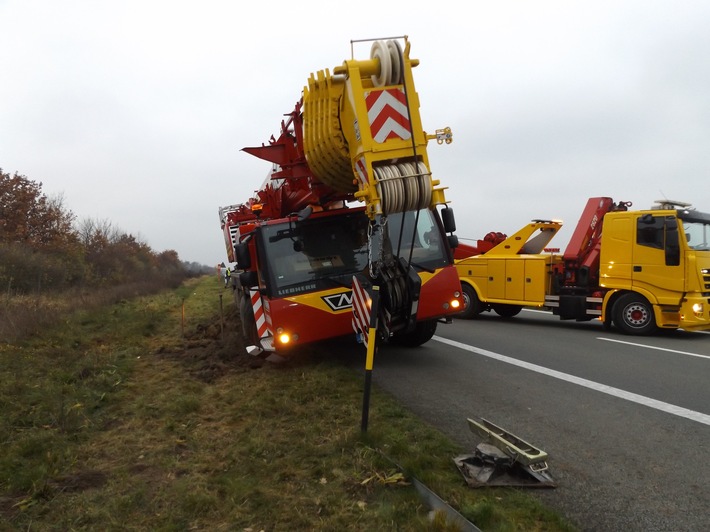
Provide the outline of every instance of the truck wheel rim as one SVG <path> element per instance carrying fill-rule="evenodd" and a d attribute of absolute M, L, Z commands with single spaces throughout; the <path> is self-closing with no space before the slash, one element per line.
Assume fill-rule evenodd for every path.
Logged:
<path fill-rule="evenodd" d="M 625 313 L 626 322 L 631 326 L 637 327 L 641 327 L 647 323 L 649 318 L 649 314 L 646 308 L 642 305 L 634 304 L 636 305 L 631 305 L 626 308 Z"/>

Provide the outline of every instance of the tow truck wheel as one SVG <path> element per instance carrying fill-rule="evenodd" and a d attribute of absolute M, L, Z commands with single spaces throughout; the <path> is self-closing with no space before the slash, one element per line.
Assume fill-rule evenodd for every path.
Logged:
<path fill-rule="evenodd" d="M 456 316 L 465 319 L 473 319 L 483 311 L 483 307 L 474 289 L 469 284 L 462 283 L 463 305 L 463 310 Z"/>
<path fill-rule="evenodd" d="M 629 293 L 621 295 L 614 305 L 614 323 L 623 333 L 633 335 L 643 335 L 651 333 L 656 327 L 653 309 L 650 303 L 642 296 L 632 293 Z"/>
<path fill-rule="evenodd" d="M 431 339 L 436 332 L 437 324 L 437 320 L 428 320 L 418 322 L 414 330 L 408 333 L 394 335 L 390 340 L 391 343 L 397 345 L 407 347 L 417 347 L 425 343 Z"/>
<path fill-rule="evenodd" d="M 515 316 L 521 312 L 522 306 L 518 305 L 502 304 L 495 304 L 491 307 L 498 315 L 504 318 L 511 318 Z"/>

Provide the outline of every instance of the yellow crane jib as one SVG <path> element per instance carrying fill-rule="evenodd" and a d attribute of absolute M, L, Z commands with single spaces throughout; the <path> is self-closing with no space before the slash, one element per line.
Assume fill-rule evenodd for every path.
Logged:
<path fill-rule="evenodd" d="M 309 166 L 316 177 L 337 190 L 354 193 L 355 198 L 365 202 L 367 215 L 372 219 L 376 216 L 425 208 L 446 203 L 443 186 L 438 188 L 439 181 L 432 179 L 426 147 L 429 140 L 436 139 L 439 144 L 452 142 L 452 134 L 449 128 L 437 130 L 435 135 L 428 135 L 422 129 L 419 99 L 414 87 L 412 70 L 420 61 L 409 58 L 410 42 L 403 36 L 404 48 L 397 39 L 376 40 L 372 43 L 369 60 L 350 59 L 334 69 L 332 74 L 326 69 L 310 75 L 303 97 L 304 149 Z"/>

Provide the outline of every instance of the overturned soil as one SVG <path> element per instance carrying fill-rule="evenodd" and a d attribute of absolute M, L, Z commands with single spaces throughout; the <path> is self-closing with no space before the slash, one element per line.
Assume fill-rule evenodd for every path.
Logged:
<path fill-rule="evenodd" d="M 198 325 L 193 332 L 187 333 L 184 339 L 184 350 L 179 352 L 159 352 L 163 356 L 180 360 L 194 377 L 204 382 L 209 383 L 230 372 L 248 371 L 261 367 L 265 362 L 262 358 L 248 355 L 241 331 L 239 315 L 236 308 L 230 308 L 225 311 L 223 318 L 216 316 L 205 322 Z"/>

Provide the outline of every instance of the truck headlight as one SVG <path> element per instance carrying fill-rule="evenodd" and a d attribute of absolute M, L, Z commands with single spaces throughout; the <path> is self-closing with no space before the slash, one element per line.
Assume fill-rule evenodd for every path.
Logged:
<path fill-rule="evenodd" d="M 693 304 L 692 309 L 695 315 L 698 316 L 702 316 L 704 311 L 704 304 L 702 303 L 697 303 Z"/>

